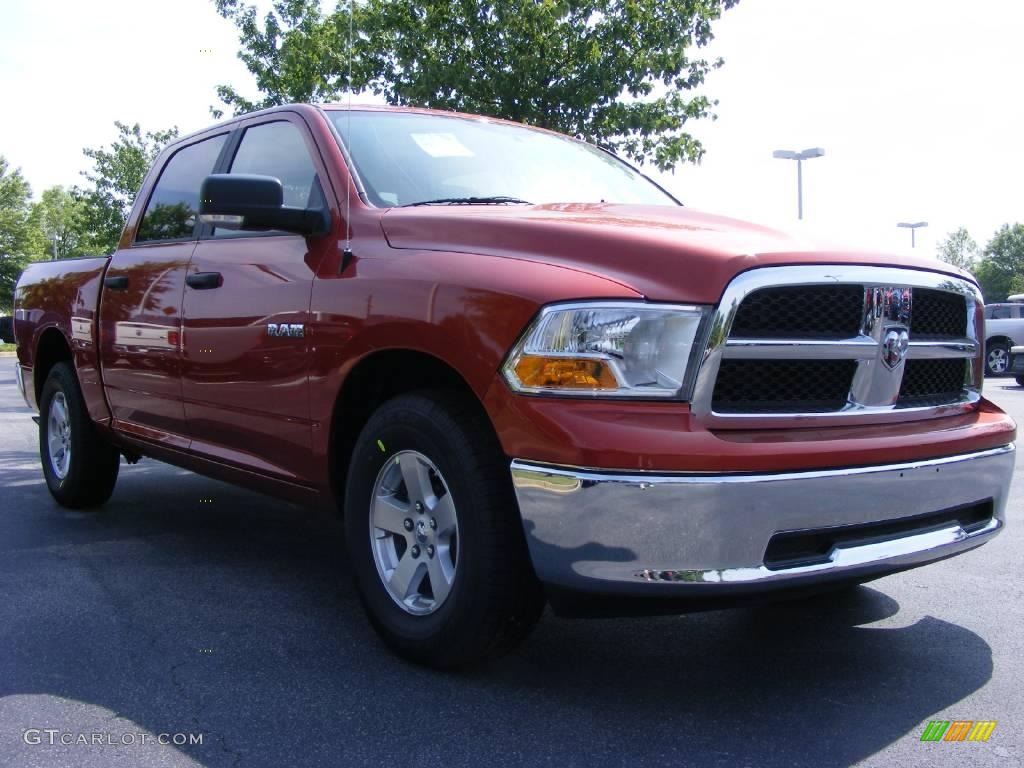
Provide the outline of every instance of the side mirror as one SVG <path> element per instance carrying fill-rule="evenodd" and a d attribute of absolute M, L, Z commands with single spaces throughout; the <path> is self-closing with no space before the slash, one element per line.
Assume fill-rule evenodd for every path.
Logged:
<path fill-rule="evenodd" d="M 228 229 L 261 231 L 278 230 L 310 236 L 323 235 L 330 231 L 330 214 L 326 208 L 317 209 L 288 207 L 283 205 L 283 188 L 280 179 L 269 176 L 238 174 L 213 174 L 206 177 L 201 186 L 199 213 L 202 222 Z"/>

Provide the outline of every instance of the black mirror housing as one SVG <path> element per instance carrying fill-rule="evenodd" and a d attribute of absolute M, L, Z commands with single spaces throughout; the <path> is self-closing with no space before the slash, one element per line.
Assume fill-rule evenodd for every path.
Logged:
<path fill-rule="evenodd" d="M 326 208 L 308 209 L 283 206 L 283 186 L 279 179 L 269 176 L 242 174 L 212 174 L 205 178 L 201 187 L 199 213 L 203 222 L 230 229 L 262 231 L 279 230 L 310 236 L 323 235 L 330 231 L 330 214 Z"/>

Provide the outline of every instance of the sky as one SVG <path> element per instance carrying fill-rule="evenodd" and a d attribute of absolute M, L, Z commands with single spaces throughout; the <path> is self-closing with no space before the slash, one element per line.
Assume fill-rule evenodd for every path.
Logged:
<path fill-rule="evenodd" d="M 896 253 L 910 252 L 910 231 L 896 228 L 897 221 L 928 221 L 929 227 L 918 230 L 916 254 L 930 256 L 947 233 L 963 225 L 982 246 L 1002 223 L 1024 220 L 1024 102 L 1019 93 L 1024 66 L 1024 4 L 1008 0 L 858 0 L 743 0 L 713 25 L 716 39 L 701 55 L 725 58 L 725 65 L 710 75 L 702 91 L 719 100 L 717 120 L 694 122 L 690 128 L 708 150 L 700 166 L 684 165 L 659 179 L 688 206 L 794 230 L 817 239 Z M 116 137 L 112 121 L 138 122 L 151 131 L 177 125 L 184 134 L 212 123 L 208 107 L 218 104 L 214 86 L 229 82 L 247 95 L 256 95 L 252 78 L 238 59 L 234 26 L 217 15 L 211 0 L 5 0 L 0 15 L 0 93 L 5 101 L 0 123 L 0 153 L 24 173 L 37 195 L 48 186 L 77 184 L 88 165 L 80 150 L 107 144 Z M 825 156 L 804 163 L 804 222 L 796 221 L 796 163 L 771 158 L 773 149 L 798 149 L 824 147 Z"/>

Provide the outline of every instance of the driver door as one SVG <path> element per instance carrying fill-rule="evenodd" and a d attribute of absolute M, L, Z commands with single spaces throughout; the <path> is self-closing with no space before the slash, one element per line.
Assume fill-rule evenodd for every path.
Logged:
<path fill-rule="evenodd" d="M 183 323 L 182 395 L 192 450 L 209 458 L 303 485 L 310 472 L 312 447 L 309 385 L 310 339 L 306 332 L 315 269 L 334 241 L 331 236 L 315 238 L 281 232 L 245 232 L 205 226 L 189 266 L 182 309 Z M 283 112 L 245 122 L 234 140 L 228 172 L 274 176 L 282 181 L 285 205 L 304 207 L 321 204 L 326 174 L 305 123 L 297 115 Z M 277 332 L 283 324 L 289 333 Z"/>

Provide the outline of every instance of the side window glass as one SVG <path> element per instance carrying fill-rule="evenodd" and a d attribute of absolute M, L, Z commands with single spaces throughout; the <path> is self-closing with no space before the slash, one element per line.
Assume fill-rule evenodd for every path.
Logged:
<path fill-rule="evenodd" d="M 1009 312 L 1007 307 L 1003 306 L 997 306 L 993 308 L 992 319 L 1005 319 L 1009 318 Z"/>
<path fill-rule="evenodd" d="M 309 154 L 300 129 L 291 122 L 279 121 L 256 125 L 246 129 L 230 167 L 230 173 L 271 176 L 280 180 L 283 187 L 283 201 L 285 206 L 300 208 L 319 207 L 323 205 L 323 196 L 312 159 Z M 251 236 L 251 232 L 229 230 L 221 228 L 214 230 L 214 237 Z"/>
<path fill-rule="evenodd" d="M 204 178 L 212 172 L 227 136 L 223 134 L 182 148 L 173 155 L 164 167 L 151 195 L 136 234 L 136 242 L 145 242 L 184 239 L 192 236 L 198 213 L 200 187 Z"/>

